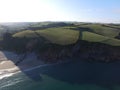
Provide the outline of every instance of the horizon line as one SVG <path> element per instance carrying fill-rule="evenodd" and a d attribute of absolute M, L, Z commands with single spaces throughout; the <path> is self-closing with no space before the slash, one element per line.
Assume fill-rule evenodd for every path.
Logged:
<path fill-rule="evenodd" d="M 0 24 L 5 23 L 33 23 L 46 22 L 71 22 L 84 23 L 94 23 L 107 24 L 120 24 L 120 22 L 107 22 L 93 21 L 69 21 L 65 20 L 67 21 L 62 20 L 64 21 L 59 20 L 55 21 L 47 20 L 45 21 L 9 21 L 5 22 L 7 21 L 3 22 L 0 22 Z"/>

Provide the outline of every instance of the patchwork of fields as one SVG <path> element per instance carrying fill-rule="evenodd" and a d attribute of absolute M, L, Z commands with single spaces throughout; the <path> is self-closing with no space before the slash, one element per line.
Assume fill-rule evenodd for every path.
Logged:
<path fill-rule="evenodd" d="M 56 27 L 50 28 L 39 30 L 26 30 L 13 34 L 13 37 L 23 38 L 24 37 L 31 38 L 38 37 L 38 35 L 42 37 L 43 37 L 48 40 L 52 43 L 63 45 L 67 45 L 76 43 L 79 40 L 84 40 L 90 42 L 98 42 L 114 46 L 120 46 L 120 40 L 115 38 L 120 32 L 120 30 L 117 29 L 112 27 L 113 28 L 109 27 L 103 25 L 95 24 L 82 25 L 81 23 L 81 25 L 77 25 L 64 27 Z M 88 31 L 90 30 L 85 30 L 82 28 L 89 28 L 92 30 Z"/>

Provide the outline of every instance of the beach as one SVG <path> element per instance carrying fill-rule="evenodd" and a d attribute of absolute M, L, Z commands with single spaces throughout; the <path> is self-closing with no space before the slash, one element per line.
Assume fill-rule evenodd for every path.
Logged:
<path fill-rule="evenodd" d="M 21 55 L 17 55 L 16 53 L 5 51 L 0 51 L 0 79 L 2 79 L 6 77 L 10 76 L 18 72 L 23 71 L 28 71 L 38 67 L 42 65 L 45 65 L 43 64 L 45 63 L 40 60 L 38 60 L 36 55 L 34 54 L 36 53 L 29 53 L 26 57 L 20 64 L 16 66 L 15 64 L 19 59 L 19 58 L 23 56 Z"/>
<path fill-rule="evenodd" d="M 120 67 L 120 62 L 109 63 L 89 62 L 85 62 L 82 60 L 80 60 L 64 63 L 46 64 L 41 61 L 43 60 L 38 60 L 35 54 L 36 53 L 29 53 L 25 59 L 17 66 L 16 67 L 15 63 L 19 58 L 19 57 L 23 55 L 18 55 L 12 52 L 5 51 L 1 51 L 0 54 L 0 90 L 62 90 L 60 89 L 64 90 L 68 89 L 69 90 L 120 90 L 120 71 L 119 73 Z"/>

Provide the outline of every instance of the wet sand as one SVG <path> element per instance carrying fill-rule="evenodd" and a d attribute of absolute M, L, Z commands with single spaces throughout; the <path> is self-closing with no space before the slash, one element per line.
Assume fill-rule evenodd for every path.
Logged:
<path fill-rule="evenodd" d="M 17 66 L 16 67 L 15 62 L 17 62 L 22 55 L 18 55 L 12 52 L 4 51 L 0 51 L 0 77 L 4 75 L 10 74 L 11 73 L 15 73 L 21 71 L 22 71 L 33 68 L 37 66 L 43 65 L 44 64 L 40 59 L 39 61 L 34 53 L 29 53 L 25 59 Z"/>

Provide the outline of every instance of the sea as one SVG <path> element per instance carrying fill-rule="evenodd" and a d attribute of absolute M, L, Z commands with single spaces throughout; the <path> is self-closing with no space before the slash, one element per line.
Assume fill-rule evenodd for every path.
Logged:
<path fill-rule="evenodd" d="M 22 71 L 12 75 L 8 76 L 4 78 L 0 79 L 0 90 L 120 90 L 120 62 L 110 63 L 102 63 L 92 62 L 88 62 L 76 60 L 74 61 L 70 61 L 70 62 L 54 64 L 41 66 L 27 71 Z"/>

